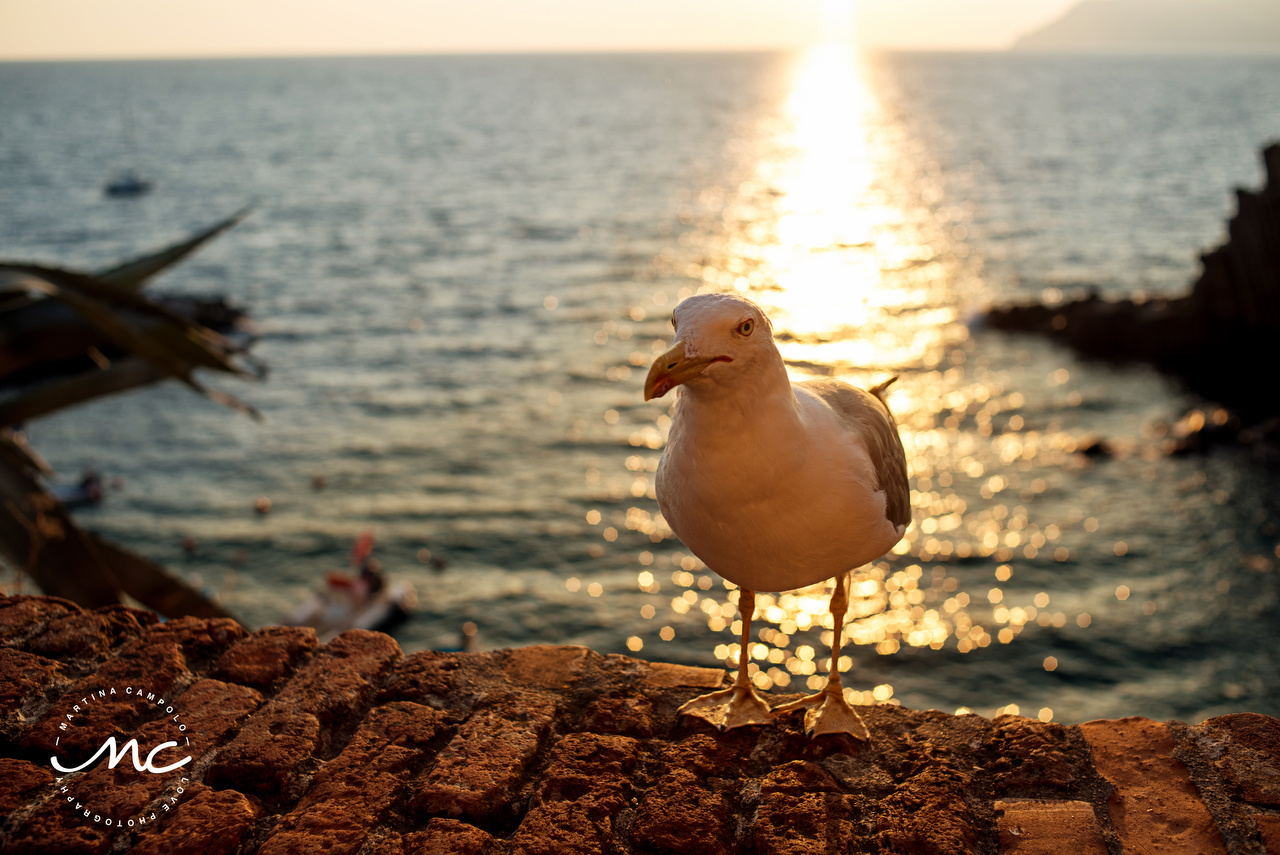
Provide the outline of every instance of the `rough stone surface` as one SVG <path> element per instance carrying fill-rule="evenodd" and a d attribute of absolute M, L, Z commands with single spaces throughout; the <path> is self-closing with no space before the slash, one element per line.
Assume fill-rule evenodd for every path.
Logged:
<path fill-rule="evenodd" d="M 645 738 L 653 736 L 655 731 L 653 704 L 647 697 L 639 696 L 606 695 L 593 701 L 584 714 L 582 724 L 583 729 L 592 732 L 612 732 L 627 736 Z"/>
<path fill-rule="evenodd" d="M 319 646 L 315 630 L 308 627 L 267 627 L 231 647 L 219 659 L 212 675 L 220 679 L 266 691 L 278 686 L 282 680 L 293 673 L 299 663 L 309 658 Z"/>
<path fill-rule="evenodd" d="M 3 598 L 0 602 L 0 646 L 27 646 L 34 637 L 42 633 L 53 622 L 66 616 L 85 614 L 84 610 L 70 601 L 62 598 L 18 595 Z"/>
<path fill-rule="evenodd" d="M 1253 818 L 1260 833 L 1263 845 L 1268 855 L 1280 855 L 1280 816 L 1258 814 Z"/>
<path fill-rule="evenodd" d="M 26 731 L 35 708 L 46 702 L 59 683 L 66 683 L 63 669 L 57 662 L 25 651 L 8 648 L 0 648 L 0 736 L 13 739 Z"/>
<path fill-rule="evenodd" d="M 258 797 L 283 805 L 300 799 L 311 775 L 334 750 L 340 740 L 358 725 L 391 663 L 401 658 L 398 646 L 387 635 L 352 629 L 338 636 L 317 656 L 283 685 L 278 694 L 248 721 L 212 762 L 208 774 L 215 786 L 236 787 Z"/>
<path fill-rule="evenodd" d="M 373 851 L 373 855 L 490 855 L 495 849 L 495 839 L 483 830 L 459 821 L 437 817 L 429 820 L 424 830 L 391 836 Z"/>
<path fill-rule="evenodd" d="M 1216 855 L 1226 851 L 1208 809 L 1200 799 L 1186 767 L 1174 757 L 1175 745 L 1167 725 L 1147 719 L 1134 717 L 1115 721 L 1088 722 L 1080 726 L 1090 746 L 1097 769 L 1115 789 L 1107 805 L 1111 821 L 1127 852 L 1140 855 Z"/>
<path fill-rule="evenodd" d="M 969 777 L 943 767 L 928 768 L 907 780 L 880 804 L 878 824 L 881 841 L 889 851 L 924 852 L 939 855 L 966 855 L 977 851 L 978 831 L 974 814 L 964 795 L 972 782 Z"/>
<path fill-rule="evenodd" d="M 813 761 L 794 761 L 771 771 L 762 782 L 754 838 L 758 850 L 783 855 L 808 855 L 812 853 L 845 853 L 855 839 L 856 824 L 860 817 L 858 797 L 844 792 L 831 774 Z"/>
<path fill-rule="evenodd" d="M 999 829 L 1001 851 L 1010 855 L 1058 855 L 1065 852 L 1074 855 L 1108 855 L 1109 850 L 1091 805 L 1077 801 L 1054 801 L 1028 800 L 997 802 L 995 806 Z"/>
<path fill-rule="evenodd" d="M 92 612 L 70 613 L 49 623 L 41 633 L 32 639 L 28 649 L 41 656 L 58 659 L 96 659 L 125 641 L 142 634 L 146 627 L 154 624 L 147 613 L 138 613 L 121 605 Z"/>
<path fill-rule="evenodd" d="M 1235 786 L 1243 799 L 1251 804 L 1280 807 L 1280 721 L 1259 714 L 1241 713 L 1208 719 L 1198 728 L 1203 738 L 1208 739 L 1221 754 L 1215 764 L 1221 776 Z"/>
<path fill-rule="evenodd" d="M 997 793 L 1034 790 L 1051 796 L 1070 787 L 1081 776 L 1074 764 L 1068 729 L 1061 725 L 1009 715 L 1001 715 L 994 720 L 995 733 L 989 747 L 990 767 L 998 776 L 995 782 Z"/>
<path fill-rule="evenodd" d="M 643 797 L 632 831 L 632 840 L 640 847 L 665 852 L 717 855 L 733 851 L 734 835 L 733 808 L 729 801 L 709 787 L 692 772 L 679 768 L 671 768 L 656 780 Z"/>
<path fill-rule="evenodd" d="M 160 625 L 145 613 L 116 608 L 88 612 L 54 598 L 0 597 L 0 850 L 6 853 L 358 853 L 362 855 L 670 855 L 969 855 L 1141 855 L 1145 853 L 1280 855 L 1280 811 L 1274 801 L 1280 721 L 1251 714 L 1222 716 L 1194 726 L 1134 719 L 1067 726 L 1012 716 L 989 719 L 882 705 L 862 709 L 873 740 L 804 736 L 799 716 L 723 734 L 675 712 L 690 697 L 725 683 L 724 672 L 601 655 L 582 647 L 537 647 L 476 653 L 423 652 L 404 657 L 392 638 L 358 630 L 321 646 L 309 630 L 270 628 L 250 634 L 225 621 L 182 620 Z M 155 755 L 161 764 L 192 758 L 169 775 L 140 774 L 127 756 L 114 770 L 105 761 L 58 783 L 48 759 L 89 757 L 107 736 L 138 739 L 142 756 L 166 740 L 176 743 Z"/>
<path fill-rule="evenodd" d="M 316 717 L 308 713 L 277 709 L 261 711 L 250 719 L 230 743 L 218 751 L 206 773 L 206 780 L 215 787 L 237 789 L 260 798 L 277 800 L 283 805 L 301 797 L 303 787 L 294 785 L 300 775 L 313 771 L 311 760 L 319 739 L 320 724 Z"/>
<path fill-rule="evenodd" d="M 402 796 L 406 781 L 422 767 L 442 729 L 442 716 L 429 708 L 404 701 L 373 709 L 341 754 L 322 767 L 296 808 L 283 818 L 259 851 L 264 854 L 322 850 L 334 853 L 359 851 L 372 829 L 385 819 L 395 799 Z"/>
<path fill-rule="evenodd" d="M 459 659 L 454 655 L 429 651 L 422 651 L 411 655 L 404 660 L 381 690 L 377 701 L 408 700 L 429 704 L 434 698 L 441 702 L 453 693 L 455 684 L 454 674 L 459 670 Z"/>
<path fill-rule="evenodd" d="M 568 689 L 581 671 L 590 651 L 584 647 L 554 647 L 539 645 L 511 650 L 504 669 L 507 678 L 515 684 L 541 689 L 560 690 Z"/>
<path fill-rule="evenodd" d="M 587 855 L 610 850 L 617 835 L 617 825 L 625 818 L 633 790 L 631 782 L 639 757 L 639 742 L 626 737 L 589 734 L 568 734 L 553 749 L 552 758 L 540 781 L 530 809 L 512 840 L 512 852 L 533 855 Z"/>
<path fill-rule="evenodd" d="M 54 778 L 51 768 L 26 761 L 0 757 L 0 781 L 4 783 L 0 788 L 0 815 L 11 816 L 29 803 L 33 797 L 52 785 Z"/>
<path fill-rule="evenodd" d="M 534 759 L 553 721 L 555 709 L 554 702 L 535 695 L 499 696 L 472 716 L 443 751 L 413 800 L 413 808 L 430 813 L 481 821 L 503 821 L 518 812 L 523 795 L 521 784 L 526 770 Z"/>
<path fill-rule="evenodd" d="M 254 689 L 211 679 L 202 679 L 193 684 L 173 702 L 182 721 L 187 724 L 190 738 L 197 742 L 199 749 L 206 750 L 224 745 L 227 739 L 241 728 L 243 722 L 259 708 L 263 701 L 263 696 Z"/>
<path fill-rule="evenodd" d="M 650 670 L 645 676 L 643 682 L 646 686 L 662 688 L 679 687 L 697 687 L 709 689 L 718 689 L 724 678 L 723 672 L 717 669 L 701 668 L 665 663 L 652 663 Z"/>
<path fill-rule="evenodd" d="M 162 824 L 153 825 L 140 834 L 129 850 L 134 855 L 172 855 L 176 853 L 197 852 L 207 855 L 231 855 L 239 850 L 261 816 L 261 807 L 250 798 L 234 790 L 215 790 L 196 784 L 172 819 Z"/>

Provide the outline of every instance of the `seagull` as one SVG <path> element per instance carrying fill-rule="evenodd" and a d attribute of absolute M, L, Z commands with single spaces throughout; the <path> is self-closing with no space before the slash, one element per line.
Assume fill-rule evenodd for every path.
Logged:
<path fill-rule="evenodd" d="M 687 298 L 676 307 L 671 320 L 677 337 L 670 348 L 653 362 L 643 387 L 646 402 L 679 387 L 667 443 L 656 473 L 656 495 L 664 519 L 687 548 L 719 575 L 738 586 L 742 633 L 737 676 L 732 687 L 692 699 L 678 713 L 700 718 L 723 730 L 749 725 L 771 725 L 775 714 L 803 710 L 809 736 L 842 732 L 864 741 L 870 738 L 865 724 L 844 698 L 838 664 L 852 571 L 884 555 L 901 539 L 912 517 L 905 454 L 894 419 L 884 401 L 884 390 L 896 377 L 866 391 L 831 378 L 792 383 L 772 336 L 772 323 L 758 305 L 735 294 L 704 294 Z M 821 693 L 771 709 L 748 679 L 748 645 L 756 591 L 791 591 L 831 578 L 837 582 L 830 603 L 834 630 L 829 679 Z"/>

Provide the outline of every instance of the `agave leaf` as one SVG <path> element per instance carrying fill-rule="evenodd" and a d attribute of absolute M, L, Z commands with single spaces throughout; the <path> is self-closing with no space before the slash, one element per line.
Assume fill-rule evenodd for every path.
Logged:
<path fill-rule="evenodd" d="M 58 381 L 37 386 L 0 403 L 0 425 L 16 425 L 44 416 L 65 408 L 97 398 L 119 393 L 165 379 L 165 375 L 144 359 L 134 357 L 114 360 L 106 369 L 83 372 Z M 214 402 L 243 413 L 257 420 L 262 420 L 262 414 L 250 405 L 222 391 L 205 386 L 193 378 L 187 382 L 192 388 Z"/>
<path fill-rule="evenodd" d="M 97 274 L 96 278 L 122 293 L 138 293 L 150 278 L 189 255 L 209 240 L 238 223 L 251 212 L 251 207 L 247 207 L 187 240 L 154 253 L 136 258 Z M 23 289 L 15 289 L 0 276 L 0 312 L 15 311 L 38 301 Z M 25 268 L 39 265 L 31 265 L 0 263 L 0 272 L 9 267 Z"/>
<path fill-rule="evenodd" d="M 0 403 L 0 552 L 29 575 L 45 593 L 66 598 L 90 608 L 119 603 L 122 592 L 166 616 L 231 617 L 227 612 L 158 564 L 80 529 L 61 502 L 36 481 L 37 474 L 50 474 L 47 465 L 26 445 L 22 435 L 7 427 L 90 399 L 173 377 L 215 401 L 260 418 L 254 409 L 224 392 L 207 388 L 193 376 L 198 367 L 249 377 L 262 375 L 263 369 L 229 339 L 140 293 L 145 282 L 245 216 L 243 211 L 180 244 L 112 268 L 97 277 L 40 265 L 0 264 L 0 387 L 9 387 Z M 244 367 L 237 359 L 248 362 L 256 371 Z"/>
<path fill-rule="evenodd" d="M 47 477 L 53 477 L 54 471 L 44 458 L 30 446 L 25 434 L 6 427 L 0 429 L 0 456 L 4 456 L 10 464 L 28 473 L 38 473 Z"/>
<path fill-rule="evenodd" d="M 119 583 L 124 592 L 149 608 L 167 617 L 190 616 L 205 618 L 236 618 L 224 608 L 213 602 L 161 565 L 90 532 L 87 536 L 104 560 L 111 574 Z"/>
<path fill-rule="evenodd" d="M 157 376 L 146 378 L 136 368 L 102 377 L 96 373 L 58 383 L 53 390 L 38 390 L 5 408 L 9 419 L 26 412 L 28 418 L 102 394 L 108 394 L 165 376 L 173 377 L 214 400 L 259 418 L 257 411 L 232 396 L 208 388 L 193 377 L 194 368 L 203 367 L 247 377 L 257 376 L 230 359 L 239 350 L 230 340 L 140 295 L 120 292 L 89 277 L 67 271 L 31 266 L 12 266 L 0 270 L 0 282 L 51 298 L 69 306 L 87 323 L 121 349 L 145 359 Z M 139 314 L 154 321 L 145 328 L 134 323 Z M 0 424 L 16 423 L 0 419 Z"/>
<path fill-rule="evenodd" d="M 252 208 L 247 207 L 185 241 L 154 253 L 125 262 L 113 268 L 97 273 L 95 278 L 122 290 L 137 292 L 145 285 L 148 279 L 186 257 L 208 241 L 237 224 L 249 214 Z"/>
<path fill-rule="evenodd" d="M 158 345 L 154 338 L 145 334 L 126 321 L 121 313 L 114 310 L 112 305 L 106 304 L 83 293 L 84 289 L 68 287 L 49 278 L 29 276 L 22 280 L 22 284 L 29 289 L 66 303 L 85 319 L 119 346 L 144 358 L 163 373 L 190 383 L 191 365 L 168 349 Z"/>
<path fill-rule="evenodd" d="M 107 369 L 83 372 L 55 382 L 42 384 L 0 403 L 0 425 L 17 425 L 63 409 L 99 397 L 119 393 L 166 378 L 149 363 L 141 358 L 133 357 L 113 361 Z"/>
<path fill-rule="evenodd" d="M 70 364 L 81 361 L 90 348 L 102 348 L 109 345 L 109 341 L 93 327 L 88 325 L 69 306 L 44 297 L 13 305 L 7 310 L 0 307 L 0 383 L 19 382 L 28 375 L 61 372 Z M 19 280 L 12 270 L 0 269 L 0 282 L 15 283 Z"/>
<path fill-rule="evenodd" d="M 43 489 L 22 462 L 12 458 L 12 436 L 0 431 L 0 549 L 12 564 L 24 570 L 46 594 L 71 600 L 88 609 L 119 604 L 121 591 L 164 616 L 235 617 L 156 563 L 81 529 L 55 496 Z"/>
<path fill-rule="evenodd" d="M 26 469 L 5 454 L 0 454 L 0 548 L 13 566 L 23 569 L 46 594 L 66 598 L 86 608 L 95 608 L 119 603 L 118 585 L 102 555 L 54 496 L 43 489 Z"/>
<path fill-rule="evenodd" d="M 0 265 L 0 287 L 23 288 L 63 302 L 78 312 L 89 322 L 120 343 L 119 335 L 130 335 L 118 318 L 119 310 L 126 310 L 159 319 L 187 332 L 199 331 L 198 337 L 203 338 L 229 353 L 240 350 L 224 336 L 142 295 L 118 291 L 92 277 L 70 271 L 33 265 Z M 249 374 L 242 369 L 230 369 L 237 373 Z"/>
<path fill-rule="evenodd" d="M 95 350 L 110 352 L 113 340 L 65 302 L 43 297 L 24 304 L 0 309 L 0 386 L 8 378 L 19 384 L 50 375 L 61 374 L 85 362 L 85 355 Z M 167 343 L 169 349 L 178 350 L 192 365 L 259 379 L 265 375 L 265 367 L 249 355 L 244 347 L 166 306 L 158 304 L 145 307 L 143 315 L 132 301 L 130 307 L 118 310 L 121 316 L 143 332 Z M 75 274 L 44 268 L 0 267 L 0 284 L 40 293 L 48 292 L 48 283 L 76 284 Z"/>

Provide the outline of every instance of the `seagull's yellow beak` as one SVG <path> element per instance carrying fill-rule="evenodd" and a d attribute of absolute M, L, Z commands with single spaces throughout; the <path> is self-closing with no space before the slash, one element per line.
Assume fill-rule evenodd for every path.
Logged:
<path fill-rule="evenodd" d="M 661 397 L 675 387 L 687 382 L 699 374 L 710 364 L 717 361 L 730 361 L 729 357 L 690 357 L 686 355 L 686 346 L 684 341 L 677 340 L 670 349 L 657 358 L 652 364 L 645 381 L 644 396 L 645 401 Z"/>

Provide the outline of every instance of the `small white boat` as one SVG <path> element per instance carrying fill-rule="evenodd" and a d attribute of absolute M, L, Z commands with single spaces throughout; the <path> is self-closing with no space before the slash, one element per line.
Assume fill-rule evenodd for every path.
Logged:
<path fill-rule="evenodd" d="M 327 575 L 325 586 L 293 611 L 285 622 L 289 625 L 314 627 L 323 644 L 347 629 L 358 628 L 388 632 L 408 620 L 416 608 L 417 596 L 412 584 L 406 581 L 388 582 L 383 575 L 379 562 L 372 557 L 373 533 L 367 530 L 355 541 L 350 564 L 360 570 L 355 576 L 333 571 Z"/>
<path fill-rule="evenodd" d="M 392 582 L 379 591 L 362 597 L 354 585 L 335 584 L 332 576 L 323 590 L 317 592 L 295 609 L 286 621 L 288 625 L 315 627 L 321 643 L 326 643 L 345 630 L 356 628 L 388 632 L 408 620 L 416 607 L 417 598 L 415 588 L 406 581 Z"/>

